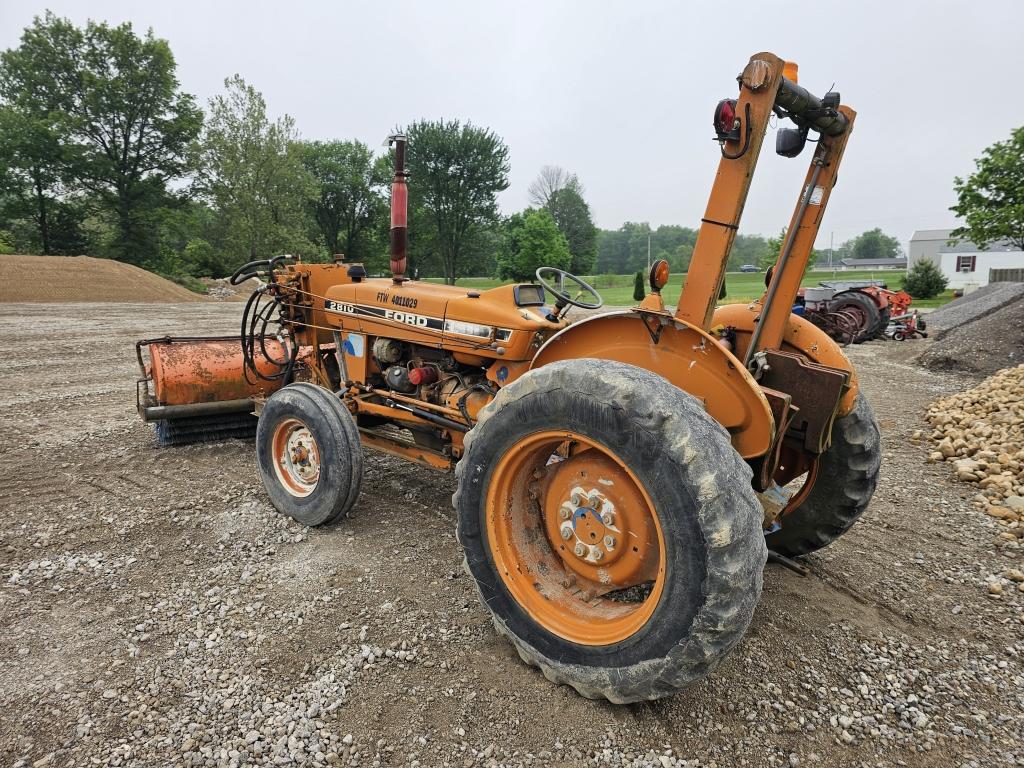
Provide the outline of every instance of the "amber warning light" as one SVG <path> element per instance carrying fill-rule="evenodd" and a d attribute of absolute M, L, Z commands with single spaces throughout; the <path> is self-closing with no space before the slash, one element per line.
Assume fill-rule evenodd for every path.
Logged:
<path fill-rule="evenodd" d="M 670 273 L 668 261 L 661 259 L 655 262 L 652 266 L 649 277 L 650 286 L 652 291 L 658 293 L 667 284 Z"/>

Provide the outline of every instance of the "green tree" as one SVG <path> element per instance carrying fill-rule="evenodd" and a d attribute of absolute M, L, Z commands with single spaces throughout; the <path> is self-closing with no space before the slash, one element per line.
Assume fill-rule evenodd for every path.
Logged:
<path fill-rule="evenodd" d="M 965 180 L 958 177 L 953 181 L 959 202 L 950 209 L 966 223 L 952 232 L 953 238 L 967 238 L 981 249 L 999 241 L 1008 241 L 1018 249 L 1024 250 L 1024 126 L 1013 130 L 1009 140 L 996 143 L 984 150 L 981 157 L 975 161 L 976 171 Z"/>
<path fill-rule="evenodd" d="M 213 210 L 202 201 L 184 196 L 178 196 L 170 199 L 169 204 L 160 211 L 159 221 L 160 261 L 153 268 L 162 275 L 204 277 L 222 277 L 230 274 L 238 265 L 210 242 L 216 232 L 217 218 Z"/>
<path fill-rule="evenodd" d="M 642 271 L 637 271 L 634 275 L 633 300 L 640 302 L 646 297 L 644 275 Z"/>
<path fill-rule="evenodd" d="M 272 122 L 268 118 L 265 100 L 257 90 L 237 75 L 224 81 L 226 93 L 210 100 L 208 117 L 201 140 L 196 148 L 197 192 L 209 202 L 217 214 L 218 224 L 215 243 L 232 263 L 269 257 L 281 253 L 311 254 L 314 248 L 306 236 L 305 224 L 308 204 L 317 194 L 315 181 L 303 165 L 303 148 L 298 142 L 293 119 L 286 115 Z"/>
<path fill-rule="evenodd" d="M 783 226 L 778 236 L 765 240 L 765 244 L 756 263 L 759 269 L 766 270 L 777 262 L 784 242 L 785 241 L 787 228 Z"/>
<path fill-rule="evenodd" d="M 754 236 L 764 244 L 756 263 L 760 270 L 766 270 L 774 265 L 779 257 L 787 235 L 787 227 L 783 227 L 777 237 L 766 239 Z M 810 255 L 804 269 L 805 276 L 814 266 L 820 255 L 818 251 L 812 248 Z"/>
<path fill-rule="evenodd" d="M 498 277 L 520 281 L 532 280 L 537 269 L 543 265 L 568 270 L 572 259 L 566 239 L 559 230 L 549 211 L 528 209 L 522 213 L 511 216 L 506 225 L 506 244 L 498 256 Z"/>
<path fill-rule="evenodd" d="M 734 240 L 727 267 L 729 271 L 737 271 L 741 266 L 749 264 L 759 265 L 763 254 L 771 249 L 767 239 L 760 235 L 750 235 L 738 234 Z M 777 247 L 775 253 L 776 258 L 779 252 Z"/>
<path fill-rule="evenodd" d="M 44 114 L 40 115 L 34 111 L 46 109 L 40 104 L 34 104 L 28 99 L 18 99 L 19 94 L 14 94 L 16 98 L 0 108 L 0 164 L 5 170 L 0 173 L 0 186 L 3 196 L 0 212 L 4 220 L 27 219 L 33 223 L 38 252 L 50 254 L 55 252 L 51 239 L 51 221 L 62 193 L 60 157 L 62 153 L 59 137 Z M 6 80 L 0 73 L 0 88 L 6 101 L 12 94 L 7 93 Z"/>
<path fill-rule="evenodd" d="M 914 266 L 908 272 L 904 280 L 903 287 L 912 297 L 920 299 L 933 298 L 946 289 L 948 283 L 947 279 L 938 266 L 928 259 L 923 259 L 916 262 Z"/>
<path fill-rule="evenodd" d="M 319 194 L 311 202 L 311 209 L 320 236 L 328 254 L 344 253 L 349 260 L 366 262 L 384 248 L 380 239 L 381 219 L 386 217 L 388 203 L 383 191 L 389 178 L 387 159 L 382 157 L 383 163 L 375 161 L 372 151 L 360 141 L 303 142 L 302 149 L 303 163 L 319 188 Z"/>
<path fill-rule="evenodd" d="M 144 37 L 137 36 L 128 22 L 115 27 L 90 21 L 83 30 L 49 12 L 25 30 L 18 48 L 4 52 L 0 61 L 4 94 L 21 93 L 17 107 L 30 116 L 48 110 L 40 127 L 61 139 L 60 160 L 48 166 L 51 172 L 59 166 L 69 183 L 92 194 L 114 222 L 110 253 L 116 258 L 146 265 L 157 257 L 157 225 L 153 212 L 163 204 L 166 183 L 187 173 L 186 149 L 200 129 L 202 116 L 191 95 L 179 92 L 175 61 L 166 40 L 156 39 L 150 29 Z"/>
<path fill-rule="evenodd" d="M 497 194 L 508 188 L 509 161 L 507 148 L 502 139 L 490 130 L 457 121 L 431 121 L 421 120 L 410 125 L 404 132 L 409 137 L 407 167 L 411 175 L 410 194 L 411 228 L 422 228 L 410 245 L 417 250 L 416 264 L 422 263 L 419 254 L 431 250 L 440 263 L 445 280 L 451 284 L 468 269 L 466 245 L 479 230 L 494 227 L 498 219 Z"/>
<path fill-rule="evenodd" d="M 885 259 L 898 258 L 902 253 L 902 248 L 896 238 L 886 234 L 878 227 L 863 233 L 846 244 L 851 259 Z"/>
<path fill-rule="evenodd" d="M 696 239 L 697 231 L 691 228 L 675 225 L 661 225 L 651 234 L 651 262 L 661 259 L 668 260 L 674 271 L 684 272 L 688 269 Z M 641 242 L 643 262 L 646 268 L 646 243 Z"/>
<path fill-rule="evenodd" d="M 597 238 L 597 256 L 595 268 L 595 273 L 606 274 L 621 274 L 620 266 L 625 264 L 628 259 L 628 240 L 625 233 L 620 229 L 618 230 L 599 230 Z"/>
<path fill-rule="evenodd" d="M 601 231 L 598 238 L 597 271 L 606 274 L 629 274 L 646 267 L 648 237 L 654 234 L 648 223 L 625 222 L 617 231 Z M 652 258 L 657 249 L 652 241 Z M 665 254 L 666 259 L 672 254 Z"/>
<path fill-rule="evenodd" d="M 565 236 L 572 258 L 569 271 L 579 275 L 590 275 L 594 269 L 597 252 L 597 229 L 592 220 L 589 206 L 578 191 L 578 185 L 570 185 L 552 192 L 545 207 L 551 214 L 560 232 Z"/>

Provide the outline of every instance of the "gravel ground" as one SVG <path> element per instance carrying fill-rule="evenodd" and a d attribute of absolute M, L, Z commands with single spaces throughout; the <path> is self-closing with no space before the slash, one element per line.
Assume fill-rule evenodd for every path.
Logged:
<path fill-rule="evenodd" d="M 1024 283 L 990 283 L 927 314 L 930 335 L 939 338 L 945 334 L 987 316 L 1010 303 L 1024 298 Z"/>
<path fill-rule="evenodd" d="M 985 375 L 989 375 L 1001 369 L 1024 362 L 1024 299 L 1018 299 L 995 310 L 986 312 L 969 323 L 953 328 L 934 341 L 920 356 L 918 362 L 934 370 L 957 370 Z M 1024 284 L 1006 284 L 1019 286 L 1024 290 Z"/>
<path fill-rule="evenodd" d="M 864 520 L 834 546 L 808 558 L 809 578 L 772 565 L 748 638 L 709 679 L 667 701 L 623 707 L 588 701 L 521 664 L 510 646 L 497 638 L 461 567 L 450 500 L 453 478 L 371 453 L 356 515 L 331 529 L 306 529 L 274 513 L 259 485 L 251 444 L 237 442 L 162 450 L 133 412 L 134 339 L 145 336 L 233 330 L 240 309 L 236 303 L 186 305 L 0 305 L 0 626 L 0 763 L 8 765 L 375 765 L 916 766 L 1024 765 L 1024 593 L 1010 583 L 996 596 L 987 585 L 1021 563 L 1021 545 L 997 538 L 997 523 L 970 504 L 972 488 L 950 481 L 946 466 L 925 463 L 928 447 L 910 442 L 929 399 L 965 388 L 971 380 L 954 373 L 928 372 L 907 362 L 929 342 L 872 343 L 849 349 L 882 426 L 885 456 L 881 483 Z"/>

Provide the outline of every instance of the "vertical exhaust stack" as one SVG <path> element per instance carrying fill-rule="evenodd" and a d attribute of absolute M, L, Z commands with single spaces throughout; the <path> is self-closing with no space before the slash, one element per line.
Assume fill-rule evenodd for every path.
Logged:
<path fill-rule="evenodd" d="M 405 156 L 407 137 L 400 134 L 389 136 L 389 145 L 394 146 L 394 175 L 392 185 L 391 208 L 390 249 L 390 266 L 395 284 L 400 284 L 406 280 L 404 276 L 407 262 L 408 197 L 407 174 L 405 170 Z"/>

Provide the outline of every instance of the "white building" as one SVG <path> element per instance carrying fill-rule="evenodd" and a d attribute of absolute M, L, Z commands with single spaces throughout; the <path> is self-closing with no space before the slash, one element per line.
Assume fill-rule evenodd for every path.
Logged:
<path fill-rule="evenodd" d="M 990 278 L 989 269 L 1024 269 L 1024 252 L 1007 243 L 995 243 L 983 250 L 966 240 L 950 243 L 952 229 L 916 231 L 910 242 L 908 267 L 912 268 L 919 261 L 926 259 L 935 263 L 946 276 L 950 288 L 987 285 Z"/>
<path fill-rule="evenodd" d="M 847 258 L 840 259 L 839 271 L 856 270 L 893 270 L 906 271 L 908 267 L 908 262 L 906 258 L 901 257 L 899 258 L 861 259 Z"/>
<path fill-rule="evenodd" d="M 1024 269 L 1024 251 L 1018 250 L 1008 244 L 993 244 L 986 250 L 981 250 L 974 244 L 964 240 L 953 245 L 940 246 L 938 254 L 938 265 L 946 277 L 950 288 L 962 288 L 970 286 L 983 286 L 989 283 L 991 269 Z"/>
<path fill-rule="evenodd" d="M 910 241 L 910 246 L 908 250 L 908 268 L 912 268 L 919 261 L 923 259 L 929 260 L 939 266 L 939 249 L 944 246 L 949 239 L 952 232 L 952 229 L 938 229 L 936 230 L 923 230 L 915 231 Z"/>

